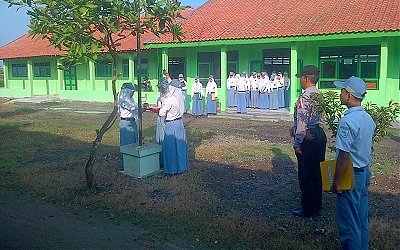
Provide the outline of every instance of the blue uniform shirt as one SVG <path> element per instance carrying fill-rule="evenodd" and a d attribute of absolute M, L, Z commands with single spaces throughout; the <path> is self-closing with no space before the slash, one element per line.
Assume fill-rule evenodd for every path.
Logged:
<path fill-rule="evenodd" d="M 366 167 L 371 165 L 372 157 L 371 155 L 372 151 L 372 145 L 373 137 L 376 125 L 370 115 L 361 106 L 357 106 L 349 109 L 345 112 L 343 117 L 340 120 L 338 124 L 338 129 L 335 143 L 336 153 L 336 159 L 339 151 L 338 149 L 350 153 L 353 163 L 353 167 L 360 168 Z"/>

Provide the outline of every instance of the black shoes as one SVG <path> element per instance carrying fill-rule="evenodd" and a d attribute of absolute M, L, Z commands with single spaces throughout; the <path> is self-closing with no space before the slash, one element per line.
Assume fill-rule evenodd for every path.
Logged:
<path fill-rule="evenodd" d="M 303 212 L 301 208 L 297 209 L 296 209 L 292 211 L 292 214 L 296 216 L 303 217 Z"/>
<path fill-rule="evenodd" d="M 310 215 L 306 215 L 304 214 L 302 209 L 300 208 L 298 209 L 296 209 L 292 211 L 292 213 L 293 215 L 305 218 L 309 218 L 316 219 L 320 217 L 320 213 L 318 212 L 314 213 Z"/>

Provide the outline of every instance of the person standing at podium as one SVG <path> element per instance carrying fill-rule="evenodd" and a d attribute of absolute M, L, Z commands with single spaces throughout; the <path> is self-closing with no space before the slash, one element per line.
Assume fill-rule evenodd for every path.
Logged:
<path fill-rule="evenodd" d="M 138 140 L 138 130 L 136 120 L 138 116 L 138 107 L 136 103 L 133 98 L 134 91 L 136 90 L 132 83 L 126 81 L 121 87 L 121 89 L 118 95 L 118 111 L 120 118 L 119 126 L 120 132 L 120 146 L 136 143 Z M 120 157 L 120 162 L 119 166 L 120 170 L 123 170 L 123 158 L 122 153 Z"/>
<path fill-rule="evenodd" d="M 342 249 L 348 249 L 367 250 L 369 243 L 368 198 L 368 191 L 370 183 L 371 174 L 369 168 L 372 161 L 372 150 L 373 138 L 376 126 L 372 118 L 364 109 L 361 105 L 366 93 L 366 84 L 362 79 L 352 76 L 345 82 L 334 81 L 335 86 L 341 89 L 340 99 L 342 104 L 348 108 L 343 117 L 339 120 L 337 133 L 335 142 L 336 154 L 336 169 L 332 184 L 331 191 L 337 195 L 337 221 Z M 353 190 L 341 191 L 338 189 L 340 181 L 346 168 L 352 161 L 355 184 Z"/>
<path fill-rule="evenodd" d="M 182 118 L 185 111 L 184 100 L 181 89 L 181 84 L 179 80 L 174 79 L 169 83 L 168 92 L 159 111 L 159 117 L 165 117 L 165 130 L 164 139 L 162 144 L 162 148 L 164 169 L 164 173 L 172 175 L 180 173 L 188 169 L 188 148 L 184 124 Z"/>

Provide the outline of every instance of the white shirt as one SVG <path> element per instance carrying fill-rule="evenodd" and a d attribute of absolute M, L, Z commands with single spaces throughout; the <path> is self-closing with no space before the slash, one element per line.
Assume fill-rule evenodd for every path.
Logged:
<path fill-rule="evenodd" d="M 254 78 L 253 79 L 251 83 L 251 90 L 253 91 L 257 91 L 259 87 L 259 85 L 260 79 Z"/>
<path fill-rule="evenodd" d="M 198 80 L 197 79 L 197 83 L 195 79 L 195 81 L 192 86 L 192 95 L 196 94 L 194 93 L 198 93 L 202 94 L 202 87 L 203 87 L 200 81 Z"/>
<path fill-rule="evenodd" d="M 159 116 L 165 116 L 165 121 L 169 121 L 182 117 L 185 111 L 184 100 L 183 95 L 181 89 L 174 87 L 170 85 L 169 90 L 167 95 L 164 99 L 161 109 L 159 111 Z"/>
<path fill-rule="evenodd" d="M 275 79 L 276 83 L 275 83 L 277 88 L 283 87 L 284 85 L 283 78 L 279 79 L 276 77 Z"/>
<path fill-rule="evenodd" d="M 217 95 L 217 85 L 215 81 L 213 79 L 212 81 L 208 81 L 207 85 L 206 86 L 206 94 L 211 93 L 213 93 L 214 91 L 216 97 Z"/>
<path fill-rule="evenodd" d="M 232 76 L 233 77 L 229 77 L 227 80 L 227 87 L 228 91 L 231 87 L 235 88 L 236 86 L 236 81 L 234 77 Z"/>
<path fill-rule="evenodd" d="M 246 78 L 244 77 L 240 77 L 237 85 L 237 90 L 240 91 L 246 91 Z"/>
<path fill-rule="evenodd" d="M 118 96 L 118 112 L 121 118 L 130 118 L 134 117 L 136 120 L 138 116 L 138 107 L 131 95 L 133 91 L 130 89 L 123 88 L 125 89 L 121 89 L 121 90 Z"/>

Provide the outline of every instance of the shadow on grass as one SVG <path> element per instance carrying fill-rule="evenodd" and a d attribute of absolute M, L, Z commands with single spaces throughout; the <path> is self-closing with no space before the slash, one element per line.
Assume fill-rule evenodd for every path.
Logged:
<path fill-rule="evenodd" d="M 0 111 L 0 118 L 8 118 L 13 116 L 24 115 L 34 113 L 40 111 L 39 109 L 30 108 L 26 107 L 19 107 L 21 108 L 16 108 L 12 110 L 6 111 Z"/>
<path fill-rule="evenodd" d="M 139 180 L 122 176 L 117 170 L 116 157 L 119 153 L 118 146 L 102 145 L 99 150 L 98 159 L 100 167 L 95 177 L 101 181 L 102 192 L 88 196 L 81 191 L 85 186 L 83 174 L 84 164 L 89 152 L 91 143 L 49 133 L 26 130 L 31 124 L 11 122 L 0 126 L 1 139 L 0 156 L 2 160 L 0 175 L 8 180 L 7 186 L 21 181 L 16 173 L 20 167 L 33 171 L 41 167 L 44 171 L 32 172 L 35 176 L 25 179 L 26 186 L 45 185 L 38 189 L 32 189 L 37 192 L 52 193 L 59 202 L 80 203 L 80 206 L 99 207 L 108 211 L 118 211 L 124 219 L 140 225 L 150 221 L 139 215 L 151 213 L 156 216 L 146 226 L 157 232 L 171 232 L 192 239 L 196 237 L 211 248 L 256 249 L 289 248 L 337 249 L 337 237 L 334 207 L 335 197 L 324 193 L 322 217 L 320 221 L 308 221 L 290 216 L 290 210 L 299 204 L 299 198 L 296 163 L 278 147 L 271 148 L 272 158 L 267 161 L 257 162 L 249 166 L 236 166 L 196 160 L 191 156 L 189 171 L 183 174 L 169 178 L 162 174 Z M 400 219 L 397 210 L 400 202 L 397 193 L 371 192 L 371 221 L 383 220 L 398 223 Z M 379 249 L 385 248 L 384 242 L 388 240 L 387 235 L 392 235 L 389 247 L 395 246 L 399 240 L 394 231 L 385 229 L 384 224 L 380 224 L 372 233 L 372 247 Z M 216 131 L 199 131 L 188 126 L 192 147 L 189 151 L 194 155 L 195 149 L 204 140 L 214 136 Z M 144 130 L 145 137 L 151 137 L 155 127 L 151 126 Z M 324 234 L 316 230 L 321 228 L 329 232 Z M 279 240 L 280 245 L 273 245 Z"/>

